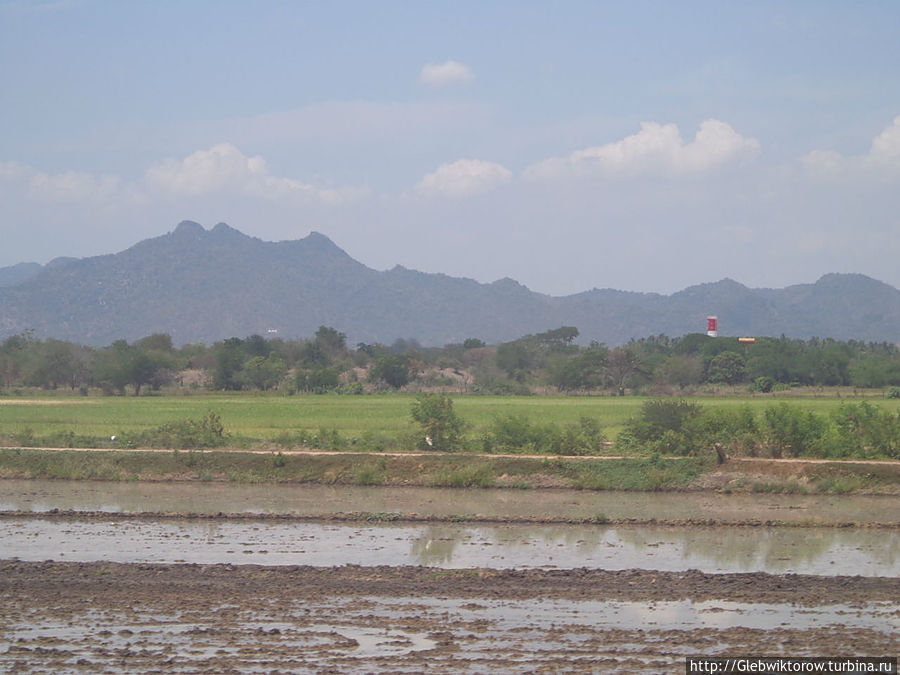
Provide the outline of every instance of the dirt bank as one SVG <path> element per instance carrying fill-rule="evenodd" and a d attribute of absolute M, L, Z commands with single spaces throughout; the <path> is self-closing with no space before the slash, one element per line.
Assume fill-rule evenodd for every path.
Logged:
<path fill-rule="evenodd" d="M 669 457 L 569 457 L 467 454 L 357 453 L 243 451 L 93 450 L 40 448 L 0 448 L 0 479 L 56 479 L 164 482 L 173 481 L 197 482 L 458 487 L 491 487 L 524 489 L 567 488 L 594 490 L 667 491 L 694 491 L 837 494 L 900 494 L 900 461 L 857 461 L 733 459 L 720 466 L 699 458 Z"/>
<path fill-rule="evenodd" d="M 580 518 L 562 517 L 549 515 L 527 516 L 480 515 L 448 515 L 431 513 L 369 512 L 349 512 L 310 514 L 288 513 L 255 513 L 237 512 L 233 513 L 159 512 L 118 512 L 51 509 L 43 512 L 18 510 L 0 511 L 0 518 L 24 518 L 121 521 L 126 520 L 150 520 L 277 521 L 351 523 L 369 522 L 374 523 L 461 523 L 484 524 L 556 524 L 565 525 L 588 524 L 606 525 L 694 527 L 810 527 L 811 523 L 804 520 L 761 520 L 749 516 L 743 519 L 691 518 L 609 518 L 604 516 Z M 816 521 L 814 527 L 843 528 L 870 528 L 894 530 L 900 529 L 900 522 L 888 521 L 861 520 L 857 521 Z"/>

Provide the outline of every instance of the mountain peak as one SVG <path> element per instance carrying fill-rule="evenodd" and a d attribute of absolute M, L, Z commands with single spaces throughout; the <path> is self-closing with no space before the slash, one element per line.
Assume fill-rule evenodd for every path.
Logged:
<path fill-rule="evenodd" d="M 318 254 L 341 254 L 346 255 L 346 253 L 327 236 L 317 231 L 311 231 L 308 235 L 300 240 L 305 249 Z"/>
<path fill-rule="evenodd" d="M 177 237 L 195 237 L 203 235 L 206 231 L 203 226 L 196 222 L 188 220 L 184 220 L 177 225 L 172 234 Z"/>
<path fill-rule="evenodd" d="M 239 231 L 231 227 L 224 222 L 218 222 L 210 231 L 214 234 L 221 234 L 240 233 Z"/>

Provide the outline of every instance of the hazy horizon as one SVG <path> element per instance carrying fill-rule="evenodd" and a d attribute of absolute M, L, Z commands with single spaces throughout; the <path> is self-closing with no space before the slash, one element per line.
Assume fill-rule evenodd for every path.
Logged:
<path fill-rule="evenodd" d="M 578 0 L 553 7 L 535 2 L 450 3 L 274 2 L 115 3 L 108 0 L 0 0 L 0 235 L 0 266 L 117 252 L 191 219 L 209 228 L 219 221 L 265 241 L 294 240 L 319 230 L 355 259 L 376 270 L 401 266 L 487 282 L 509 277 L 540 293 L 558 296 L 599 288 L 670 294 L 689 286 L 729 278 L 756 289 L 811 283 L 826 273 L 860 273 L 900 288 L 900 44 L 896 38 L 900 4 L 824 2 L 725 4 L 709 1 L 611 3 Z"/>

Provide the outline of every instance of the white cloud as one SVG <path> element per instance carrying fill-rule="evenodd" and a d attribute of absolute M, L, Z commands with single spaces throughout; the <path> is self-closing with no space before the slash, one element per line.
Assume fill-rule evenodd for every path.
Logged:
<path fill-rule="evenodd" d="M 422 69 L 419 76 L 419 83 L 425 86 L 436 88 L 441 88 L 450 86 L 467 84 L 474 80 L 474 75 L 469 67 L 454 61 L 450 60 L 442 64 L 426 64 Z"/>
<path fill-rule="evenodd" d="M 663 125 L 652 122 L 642 123 L 640 132 L 615 142 L 574 152 L 567 157 L 547 159 L 526 169 L 526 176 L 533 178 L 546 178 L 569 174 L 582 175 L 636 175 L 655 172 L 678 173 L 699 173 L 724 165 L 754 158 L 760 153 L 760 144 L 754 139 L 743 137 L 725 122 L 711 119 L 703 121 L 692 143 L 684 143 L 676 124 Z"/>
<path fill-rule="evenodd" d="M 56 202 L 103 202 L 117 197 L 122 187 L 122 182 L 118 177 L 107 175 L 96 175 L 85 172 L 74 171 L 52 174 L 34 169 L 16 162 L 2 162 L 0 166 L 0 181 L 17 184 L 24 195 L 32 199 Z"/>
<path fill-rule="evenodd" d="M 866 159 L 870 164 L 880 166 L 886 166 L 892 168 L 900 168 L 900 116 L 897 116 L 893 121 L 892 125 L 888 126 L 881 134 L 874 139 L 869 153 Z"/>
<path fill-rule="evenodd" d="M 864 155 L 846 156 L 834 151 L 813 151 L 800 158 L 801 165 L 812 174 L 821 177 L 835 177 L 849 172 L 882 171 L 892 172 L 900 170 L 900 116 L 896 116 L 892 123 L 873 139 L 869 152 Z"/>
<path fill-rule="evenodd" d="M 452 163 L 442 165 L 433 172 L 426 175 L 418 185 L 417 190 L 421 193 L 428 195 L 438 195 L 452 197 L 464 197 L 489 191 L 510 181 L 513 173 L 499 164 L 480 160 L 468 159 L 463 159 Z"/>
<path fill-rule="evenodd" d="M 275 200 L 298 196 L 319 199 L 326 202 L 335 203 L 360 196 L 362 190 L 322 188 L 293 179 L 273 176 L 269 173 L 265 160 L 259 156 L 248 157 L 231 143 L 220 143 L 207 150 L 199 150 L 181 160 L 170 159 L 147 170 L 146 181 L 150 187 L 176 195 L 198 196 L 227 191 L 247 196 Z"/>
<path fill-rule="evenodd" d="M 241 189 L 264 177 L 266 173 L 266 162 L 260 157 L 246 157 L 234 146 L 228 143 L 221 143 L 207 150 L 198 150 L 182 160 L 170 159 L 147 170 L 146 177 L 149 184 L 173 193 L 191 195 L 201 195 L 225 189 Z"/>
<path fill-rule="evenodd" d="M 813 174 L 822 175 L 832 175 L 838 173 L 842 168 L 844 162 L 844 158 L 840 153 L 832 151 L 813 151 L 804 156 L 799 160 L 806 170 Z"/>

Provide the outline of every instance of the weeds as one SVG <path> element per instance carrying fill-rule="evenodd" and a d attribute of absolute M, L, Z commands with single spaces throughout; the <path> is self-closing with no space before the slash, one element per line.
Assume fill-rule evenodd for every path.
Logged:
<path fill-rule="evenodd" d="M 431 478 L 429 485 L 433 487 L 477 487 L 481 488 L 492 487 L 495 481 L 494 471 L 489 466 L 475 466 L 455 469 L 448 469 L 440 471 Z"/>

